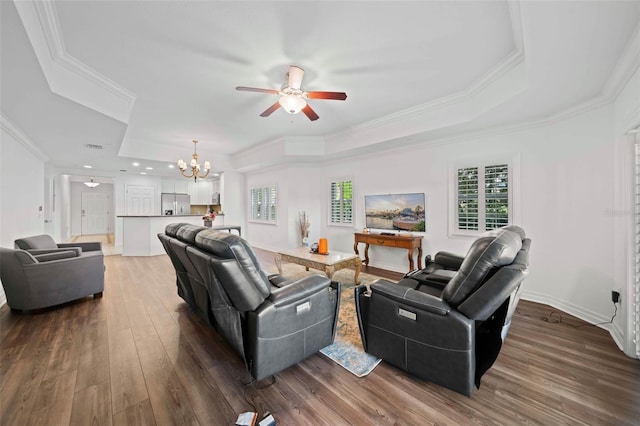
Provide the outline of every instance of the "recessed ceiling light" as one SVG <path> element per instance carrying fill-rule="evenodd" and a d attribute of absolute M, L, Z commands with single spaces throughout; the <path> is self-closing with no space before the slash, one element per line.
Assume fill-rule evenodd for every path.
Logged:
<path fill-rule="evenodd" d="M 168 167 L 173 169 L 175 166 L 173 164 L 169 164 Z"/>
<path fill-rule="evenodd" d="M 93 168 L 92 167 L 91 165 L 85 165 L 82 167 L 89 169 Z"/>
<path fill-rule="evenodd" d="M 148 173 L 144 172 L 140 172 L 141 175 L 145 175 Z"/>
<path fill-rule="evenodd" d="M 137 166 L 136 167 L 140 165 L 138 162 L 133 162 L 133 166 Z"/>
<path fill-rule="evenodd" d="M 153 167 L 147 167 L 144 169 L 149 170 L 153 170 Z"/>

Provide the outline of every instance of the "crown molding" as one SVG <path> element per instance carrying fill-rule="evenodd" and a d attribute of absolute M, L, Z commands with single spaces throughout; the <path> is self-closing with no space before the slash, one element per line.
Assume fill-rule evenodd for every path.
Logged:
<path fill-rule="evenodd" d="M 128 123 L 131 112 L 136 99 L 135 94 L 129 91 L 67 53 L 54 1 L 50 0 L 14 0 L 15 6 L 35 52 L 51 91 L 124 123 Z"/>
<path fill-rule="evenodd" d="M 0 127 L 17 142 L 32 153 L 43 162 L 47 162 L 51 159 L 33 143 L 19 128 L 7 119 L 5 115 L 0 112 Z"/>

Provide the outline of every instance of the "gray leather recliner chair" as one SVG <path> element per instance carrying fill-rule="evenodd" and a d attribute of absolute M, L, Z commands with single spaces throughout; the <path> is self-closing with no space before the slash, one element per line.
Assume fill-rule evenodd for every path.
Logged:
<path fill-rule="evenodd" d="M 263 379 L 301 361 L 332 343 L 335 335 L 339 306 L 340 284 L 329 280 L 326 276 L 318 274 L 295 280 L 289 280 L 277 274 L 267 276 L 261 268 L 251 246 L 237 235 L 188 224 L 171 224 L 165 228 L 165 233 L 158 235 L 176 270 L 178 293 L 195 311 L 203 319 L 214 327 L 243 359 L 251 376 L 256 380 Z"/>
<path fill-rule="evenodd" d="M 370 293 L 364 285 L 356 287 L 356 307 L 363 345 L 367 352 L 418 377 L 443 386 L 470 397 L 474 384 L 479 387 L 481 378 L 497 358 L 517 304 L 522 284 L 528 270 L 530 241 L 521 228 L 512 226 L 487 232 L 474 241 L 469 250 L 452 274 L 444 286 L 428 280 L 416 280 L 408 276 L 396 284 L 386 280 L 379 280 L 371 284 Z M 430 273 L 447 269 L 435 267 Z"/>

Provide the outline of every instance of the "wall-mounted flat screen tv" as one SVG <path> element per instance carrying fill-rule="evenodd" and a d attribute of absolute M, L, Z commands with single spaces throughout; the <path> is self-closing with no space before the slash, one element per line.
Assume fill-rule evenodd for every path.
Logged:
<path fill-rule="evenodd" d="M 387 230 L 424 232 L 426 224 L 425 197 L 424 193 L 410 193 L 406 194 L 365 195 L 365 205 L 366 227 L 371 228 Z"/>

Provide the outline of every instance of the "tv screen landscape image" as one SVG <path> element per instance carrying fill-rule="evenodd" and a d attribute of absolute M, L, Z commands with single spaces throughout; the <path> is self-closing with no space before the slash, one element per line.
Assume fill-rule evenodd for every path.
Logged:
<path fill-rule="evenodd" d="M 424 193 L 410 193 L 406 194 L 365 195 L 365 205 L 366 227 L 385 230 L 397 230 L 424 232 L 425 228 L 426 213 L 425 208 L 425 197 Z"/>

